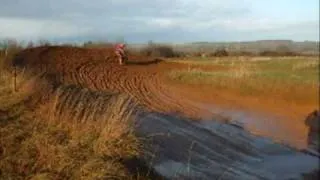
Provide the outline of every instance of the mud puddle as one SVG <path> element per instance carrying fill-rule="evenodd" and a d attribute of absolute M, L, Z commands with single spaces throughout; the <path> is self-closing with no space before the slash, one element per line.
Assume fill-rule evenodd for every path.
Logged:
<path fill-rule="evenodd" d="M 319 162 L 318 157 L 301 152 L 291 147 L 282 144 L 276 143 L 269 138 L 259 137 L 254 135 L 243 129 L 230 124 L 222 123 L 215 121 L 211 121 L 210 125 L 204 123 L 173 116 L 156 113 L 141 115 L 139 119 L 138 134 L 143 137 L 148 139 L 150 146 L 146 149 L 145 160 L 159 173 L 169 179 L 218 179 L 222 180 L 241 179 L 279 179 L 283 180 L 288 179 L 302 179 L 301 174 L 310 172 L 318 168 Z"/>
<path fill-rule="evenodd" d="M 303 120 L 300 122 L 289 122 L 289 120 L 284 117 L 263 113 L 240 109 L 224 109 L 215 105 L 195 103 L 199 107 L 200 107 L 220 116 L 224 117 L 229 120 L 231 124 L 244 128 L 254 134 L 263 136 L 271 138 L 275 141 L 293 146 L 300 149 L 306 147 L 306 133 L 304 133 L 306 127 L 304 127 Z M 213 121 L 208 119 L 202 123 L 209 127 L 212 122 Z"/>

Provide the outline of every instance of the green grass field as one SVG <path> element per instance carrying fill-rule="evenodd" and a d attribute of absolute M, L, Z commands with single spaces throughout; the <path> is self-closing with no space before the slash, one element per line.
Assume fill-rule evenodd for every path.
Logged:
<path fill-rule="evenodd" d="M 169 73 L 169 77 L 175 81 L 180 83 L 195 84 L 203 84 L 212 86 L 217 89 L 222 90 L 230 90 L 235 91 L 242 95 L 267 95 L 280 97 L 285 100 L 299 102 L 299 103 L 315 101 L 318 95 L 319 83 L 319 60 L 316 58 L 305 57 L 283 58 L 271 58 L 258 57 L 254 58 L 229 58 L 196 59 L 176 60 L 173 62 L 188 64 L 188 68 L 181 70 L 174 70 Z M 201 67 L 216 67 L 215 70 L 203 70 Z M 198 66 L 195 68 L 192 66 Z"/>

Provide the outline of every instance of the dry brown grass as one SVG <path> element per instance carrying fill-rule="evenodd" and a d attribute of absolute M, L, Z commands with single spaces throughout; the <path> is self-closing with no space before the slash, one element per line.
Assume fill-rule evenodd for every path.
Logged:
<path fill-rule="evenodd" d="M 53 94 L 49 95 L 50 100 L 42 103 L 36 108 L 31 109 L 25 106 L 25 101 L 29 97 L 41 96 L 41 94 L 35 86 L 39 86 L 39 79 L 35 79 L 22 74 L 18 77 L 19 92 L 14 92 L 11 85 L 12 79 L 12 73 L 6 72 L 0 79 L 0 179 L 149 179 L 145 175 L 130 171 L 128 166 L 124 162 L 131 159 L 139 158 L 141 147 L 140 141 L 134 134 L 134 117 L 133 112 L 135 105 L 129 97 L 121 94 L 108 94 L 100 92 L 94 92 L 76 87 L 70 86 L 66 87 L 62 86 L 55 90 Z"/>
<path fill-rule="evenodd" d="M 16 81 L 17 91 L 15 91 L 14 86 L 14 80 L 12 71 L 0 67 L 0 109 L 4 110 L 9 108 L 18 103 L 28 98 L 32 93 L 32 89 L 33 89 L 36 82 L 36 77 L 33 77 L 27 73 L 23 71 L 19 72 L 16 77 Z"/>

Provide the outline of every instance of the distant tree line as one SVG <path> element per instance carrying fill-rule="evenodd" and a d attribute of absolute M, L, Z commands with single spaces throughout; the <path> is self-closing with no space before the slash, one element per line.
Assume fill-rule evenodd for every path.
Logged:
<path fill-rule="evenodd" d="M 170 45 L 164 45 L 156 44 L 151 41 L 149 41 L 147 46 L 141 49 L 140 52 L 143 55 L 150 57 L 150 56 L 155 57 L 162 57 L 167 58 L 178 57 L 182 56 L 182 53 L 180 52 L 175 51 Z"/>
<path fill-rule="evenodd" d="M 149 41 L 147 45 L 137 46 L 128 44 L 128 51 L 132 53 L 137 53 L 149 57 L 177 58 L 178 57 L 215 57 L 238 56 L 294 56 L 319 55 L 319 52 L 313 52 L 314 50 L 310 46 L 306 46 L 304 51 L 293 50 L 291 46 L 285 45 L 278 45 L 276 46 L 270 45 L 263 48 L 252 49 L 244 47 L 245 48 L 237 48 L 237 46 L 226 46 L 222 45 L 218 46 L 210 45 L 210 43 L 206 43 L 204 47 L 197 44 L 192 45 L 186 48 L 182 45 L 175 45 L 154 43 L 153 41 Z M 88 41 L 81 44 L 63 43 L 65 44 L 55 44 L 46 40 L 40 40 L 36 42 L 19 42 L 13 39 L 7 39 L 0 42 L 0 55 L 6 54 L 7 55 L 13 54 L 18 51 L 24 48 L 29 48 L 41 46 L 59 45 L 60 46 L 79 46 L 87 48 L 114 48 L 114 43 L 106 41 Z"/>
<path fill-rule="evenodd" d="M 258 51 L 233 50 L 229 50 L 229 49 L 224 47 L 220 47 L 213 49 L 200 50 L 196 51 L 181 50 L 181 48 L 178 52 L 174 47 L 170 45 L 166 45 L 162 44 L 162 45 L 154 43 L 150 41 L 147 46 L 140 49 L 140 53 L 146 56 L 165 57 L 165 58 L 184 57 L 190 56 L 199 57 L 215 57 L 238 56 L 302 56 L 306 54 L 303 54 L 303 53 L 291 50 L 288 46 L 284 45 L 280 45 L 273 49 L 266 49 Z"/>

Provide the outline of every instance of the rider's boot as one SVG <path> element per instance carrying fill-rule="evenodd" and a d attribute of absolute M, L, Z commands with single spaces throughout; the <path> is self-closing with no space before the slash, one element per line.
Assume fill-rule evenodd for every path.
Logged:
<path fill-rule="evenodd" d="M 119 64 L 122 65 L 123 65 L 123 60 L 120 56 L 119 60 Z"/>

